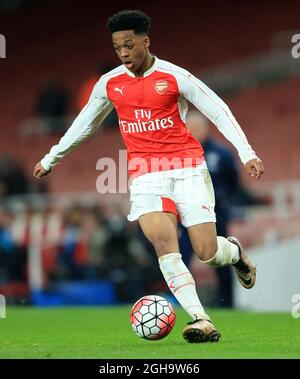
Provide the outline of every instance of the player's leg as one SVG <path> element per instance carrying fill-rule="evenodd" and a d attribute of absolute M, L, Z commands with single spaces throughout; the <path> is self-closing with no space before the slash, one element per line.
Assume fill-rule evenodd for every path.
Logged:
<path fill-rule="evenodd" d="M 256 278 L 256 270 L 244 252 L 240 243 L 236 238 L 232 237 L 225 238 L 221 236 L 217 237 L 215 224 L 216 220 L 214 209 L 215 203 L 213 185 L 205 162 L 192 170 L 192 173 L 186 170 L 186 177 L 182 180 L 178 182 L 182 185 L 176 191 L 176 196 L 179 202 L 178 208 L 183 225 L 188 228 L 188 231 L 194 251 L 201 261 L 215 267 L 220 267 L 232 264 L 240 282 L 246 288 L 250 288 L 254 286 Z"/>
<path fill-rule="evenodd" d="M 209 321 L 209 317 L 204 311 L 196 292 L 195 283 L 188 269 L 182 260 L 178 245 L 177 226 L 177 221 L 176 217 L 177 211 L 175 203 L 171 200 L 174 193 L 174 179 L 162 172 L 156 172 L 143 175 L 133 180 L 130 190 L 132 205 L 128 220 L 133 221 L 138 220 L 147 239 L 153 244 L 158 256 L 160 268 L 169 287 L 181 305 L 193 319 L 197 319 L 201 320 L 201 325 L 198 329 L 197 335 L 187 341 L 191 342 L 217 341 L 220 335 Z"/>
<path fill-rule="evenodd" d="M 224 238 L 226 237 L 216 236 L 216 230 L 215 223 L 205 223 L 201 224 L 198 224 L 188 227 L 188 231 L 194 251 L 200 260 L 205 263 L 214 267 L 220 267 L 232 264 L 231 265 L 235 268 L 240 283 L 246 288 L 251 288 L 255 284 L 256 274 L 255 268 L 251 263 L 249 259 L 244 252 L 242 246 L 236 238 L 232 237 Z"/>
<path fill-rule="evenodd" d="M 191 243 L 194 251 L 198 258 L 203 262 L 211 265 L 215 267 L 220 267 L 225 265 L 237 263 L 239 259 L 239 251 L 236 245 L 230 242 L 224 237 L 217 237 L 216 232 L 216 226 L 214 222 L 207 222 L 205 223 L 201 223 L 194 225 L 188 227 L 188 231 Z"/>
<path fill-rule="evenodd" d="M 139 222 L 143 232 L 146 237 L 153 245 L 156 251 L 159 261 L 159 265 L 163 275 L 171 291 L 184 309 L 194 319 L 204 319 L 209 320 L 209 316 L 205 312 L 198 297 L 195 286 L 195 282 L 189 270 L 182 260 L 179 250 L 177 230 L 177 220 L 174 214 L 166 212 L 150 212 L 139 217 Z"/>
<path fill-rule="evenodd" d="M 219 267 L 231 264 L 234 266 L 243 264 L 240 252 L 243 250 L 236 245 L 236 244 L 225 238 L 216 236 L 216 227 L 214 222 L 207 222 L 194 225 L 188 227 L 188 231 L 193 248 L 194 251 L 201 261 L 215 267 Z M 215 336 L 220 335 L 213 325 L 207 325 L 207 321 L 200 320 L 189 324 L 184 328 L 183 333 L 184 338 L 193 343 L 198 338 L 202 338 L 205 333 L 206 328 L 209 328 L 213 330 Z M 247 280 L 255 280 L 255 275 L 250 274 L 252 265 L 245 271 L 245 267 L 243 267 L 242 276 L 243 283 Z"/>
<path fill-rule="evenodd" d="M 188 227 L 188 231 L 192 245 L 194 250 L 198 256 L 197 252 L 201 253 L 201 258 L 206 258 L 211 256 L 217 249 L 217 244 L 216 231 L 214 227 L 216 225 L 213 223 L 205 223 L 201 224 L 197 224 L 197 230 L 201 228 L 201 235 L 205 236 L 201 240 L 201 244 L 198 237 L 195 241 L 193 238 L 195 234 L 195 227 Z M 219 332 L 212 323 L 207 321 L 200 318 L 200 319 L 188 324 L 183 330 L 183 337 L 189 342 L 200 342 L 208 340 L 210 341 L 212 340 L 206 336 L 212 335 L 214 337 L 213 341 L 217 341 L 221 336 Z M 192 230 L 190 233 L 190 228 Z"/>
<path fill-rule="evenodd" d="M 149 212 L 139 217 L 138 221 L 144 234 L 154 247 L 158 258 L 162 256 L 171 252 L 178 252 L 179 250 L 177 230 L 177 222 L 176 215 L 172 213 L 168 212 Z"/>
<path fill-rule="evenodd" d="M 213 186 L 205 162 L 200 165 L 191 169 L 185 169 L 175 180 L 175 186 L 174 190 L 177 207 L 181 218 L 182 224 L 187 227 L 193 248 L 198 257 L 203 261 L 217 267 L 227 264 L 238 262 L 240 258 L 239 249 L 230 241 L 222 237 L 217 238 L 215 225 L 216 219 L 214 209 L 215 203 Z M 186 326 L 183 332 L 184 337 L 191 342 L 205 334 L 207 329 L 207 321 L 200 320 Z M 213 328 L 214 333 L 220 337 L 219 333 L 211 323 L 210 327 Z"/>

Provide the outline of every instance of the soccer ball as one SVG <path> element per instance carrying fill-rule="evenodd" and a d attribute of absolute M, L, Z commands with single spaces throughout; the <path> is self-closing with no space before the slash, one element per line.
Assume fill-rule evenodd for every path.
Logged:
<path fill-rule="evenodd" d="M 133 305 L 130 314 L 130 322 L 134 332 L 140 337 L 151 340 L 161 339 L 167 336 L 171 331 L 175 323 L 176 317 L 173 307 L 165 298 L 155 295 L 149 295 L 141 298 Z"/>

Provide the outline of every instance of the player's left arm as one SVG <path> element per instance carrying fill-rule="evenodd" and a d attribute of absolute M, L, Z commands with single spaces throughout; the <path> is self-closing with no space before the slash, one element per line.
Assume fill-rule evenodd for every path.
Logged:
<path fill-rule="evenodd" d="M 249 143 L 242 129 L 226 104 L 210 89 L 201 81 L 187 71 L 184 70 L 176 75 L 180 94 L 193 104 L 196 108 L 202 112 L 234 146 L 238 152 L 239 156 L 249 175 L 258 179 L 259 179 L 264 172 L 263 164 L 260 158 L 256 154 Z"/>

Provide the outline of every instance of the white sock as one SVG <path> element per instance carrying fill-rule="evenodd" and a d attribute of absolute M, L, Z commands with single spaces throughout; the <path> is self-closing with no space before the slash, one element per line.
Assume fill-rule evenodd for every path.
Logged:
<path fill-rule="evenodd" d="M 231 264 L 234 264 L 238 262 L 240 258 L 239 254 L 239 250 L 237 246 L 233 243 L 227 240 L 226 238 L 218 236 L 217 238 L 218 248 L 217 252 L 216 252 L 215 256 L 207 261 L 201 261 L 215 267 L 219 267 Z"/>
<path fill-rule="evenodd" d="M 188 314 L 194 319 L 205 319 L 210 320 L 209 316 L 205 312 L 196 292 L 195 282 L 190 272 L 182 260 L 180 253 L 171 253 L 163 256 L 159 258 L 159 265 L 163 275 L 171 291 L 181 305 Z"/>

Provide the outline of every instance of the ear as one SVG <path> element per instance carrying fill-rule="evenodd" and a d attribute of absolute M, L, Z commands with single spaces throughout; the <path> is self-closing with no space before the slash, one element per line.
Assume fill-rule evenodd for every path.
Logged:
<path fill-rule="evenodd" d="M 144 39 L 144 43 L 146 48 L 149 48 L 150 44 L 150 39 L 147 35 Z"/>

